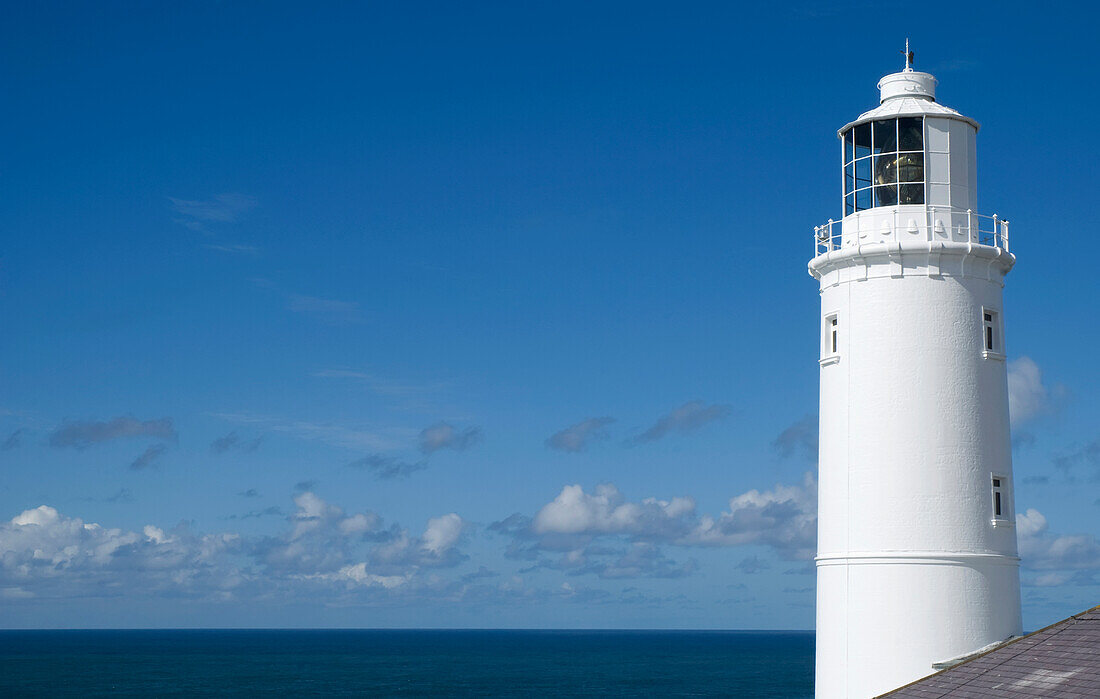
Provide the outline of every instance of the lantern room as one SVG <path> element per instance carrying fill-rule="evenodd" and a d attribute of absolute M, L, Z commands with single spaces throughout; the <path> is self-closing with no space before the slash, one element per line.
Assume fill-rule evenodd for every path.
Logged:
<path fill-rule="evenodd" d="M 885 76 L 879 82 L 880 104 L 837 131 L 841 146 L 841 207 L 844 225 L 822 232 L 830 241 L 827 249 L 860 243 L 896 241 L 902 232 L 931 239 L 984 242 L 978 228 L 994 230 L 992 222 L 979 222 L 976 217 L 976 140 L 979 123 L 936 101 L 936 77 L 911 69 L 909 54 L 903 71 Z"/>

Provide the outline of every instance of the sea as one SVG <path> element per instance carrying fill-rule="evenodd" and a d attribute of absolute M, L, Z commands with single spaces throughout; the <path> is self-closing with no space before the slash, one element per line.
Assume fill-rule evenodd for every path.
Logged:
<path fill-rule="evenodd" d="M 0 696 L 265 696 L 326 695 L 449 697 L 703 696 L 801 698 L 813 695 L 814 641 L 813 632 L 725 631 L 418 630 L 50 630 L 46 631 L 0 631 Z"/>

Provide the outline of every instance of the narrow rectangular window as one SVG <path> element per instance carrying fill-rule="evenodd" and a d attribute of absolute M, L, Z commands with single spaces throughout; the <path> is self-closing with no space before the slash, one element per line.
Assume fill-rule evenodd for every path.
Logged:
<path fill-rule="evenodd" d="M 998 521 L 1012 520 L 1009 511 L 1009 506 L 1011 501 L 1008 489 L 1009 483 L 1007 477 L 997 474 L 993 474 L 991 478 L 991 494 L 992 516 L 993 520 Z"/>
<path fill-rule="evenodd" d="M 990 353 L 1002 353 L 1001 339 L 998 315 L 996 311 L 983 308 L 982 339 L 983 351 Z"/>
<path fill-rule="evenodd" d="M 837 313 L 831 313 L 823 318 L 821 345 L 821 361 L 822 365 L 836 363 L 839 359 L 839 326 Z"/>

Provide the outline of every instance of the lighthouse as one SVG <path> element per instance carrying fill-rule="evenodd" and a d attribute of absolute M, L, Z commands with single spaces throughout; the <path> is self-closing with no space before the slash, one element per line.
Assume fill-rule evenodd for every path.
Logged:
<path fill-rule="evenodd" d="M 809 273 L 820 281 L 820 424 L 816 644 L 816 696 L 820 699 L 873 697 L 934 672 L 934 666 L 1021 633 L 1019 574 L 1014 514 L 1005 343 L 1004 278 L 1016 262 L 1009 245 L 1009 222 L 996 215 L 982 215 L 977 204 L 976 141 L 979 123 L 936 101 L 936 78 L 913 69 L 907 45 L 903 70 L 879 80 L 880 104 L 840 129 L 842 219 L 816 227 Z"/>

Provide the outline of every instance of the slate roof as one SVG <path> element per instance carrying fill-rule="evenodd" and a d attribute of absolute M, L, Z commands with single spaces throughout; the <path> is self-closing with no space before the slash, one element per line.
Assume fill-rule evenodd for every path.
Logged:
<path fill-rule="evenodd" d="M 1089 698 L 1100 697 L 1100 605 L 1089 610 L 1007 643 L 969 660 L 881 696 L 893 699 L 936 699 L 942 697 L 970 699 L 1030 697 Z"/>

